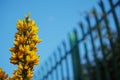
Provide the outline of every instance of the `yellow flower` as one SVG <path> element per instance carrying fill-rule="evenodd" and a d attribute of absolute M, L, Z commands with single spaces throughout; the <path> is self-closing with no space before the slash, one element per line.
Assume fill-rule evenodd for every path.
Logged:
<path fill-rule="evenodd" d="M 27 46 L 24 46 L 24 53 L 27 54 L 30 52 L 30 48 L 29 45 L 25 45 Z"/>
<path fill-rule="evenodd" d="M 15 48 L 10 48 L 8 49 L 12 52 L 15 52 Z"/>
<path fill-rule="evenodd" d="M 36 66 L 39 62 L 39 56 L 35 55 L 33 57 L 32 55 L 31 62 L 33 62 Z"/>
<path fill-rule="evenodd" d="M 26 37 L 30 37 L 30 32 L 28 31 L 26 31 Z"/>
<path fill-rule="evenodd" d="M 29 62 L 27 62 L 24 67 L 26 69 L 28 69 L 29 68 L 28 63 Z"/>
<path fill-rule="evenodd" d="M 29 55 L 31 59 L 34 55 L 36 55 L 36 52 L 33 50 L 32 50 Z"/>
<path fill-rule="evenodd" d="M 33 35 L 37 34 L 38 30 L 38 27 L 34 26 L 32 26 L 32 30 L 31 30 L 30 34 Z"/>
<path fill-rule="evenodd" d="M 18 41 L 14 41 L 14 45 L 17 46 L 19 45 Z"/>
<path fill-rule="evenodd" d="M 18 60 L 13 59 L 15 58 L 10 58 L 10 62 L 14 64 L 18 64 Z"/>
<path fill-rule="evenodd" d="M 34 48 L 35 47 L 35 43 L 31 43 L 30 46 L 30 48 Z"/>
<path fill-rule="evenodd" d="M 20 64 L 19 63 L 18 68 L 22 70 L 23 68 L 22 64 Z"/>
<path fill-rule="evenodd" d="M 23 59 L 23 53 L 22 52 L 18 52 L 18 59 L 21 60 Z"/>
<path fill-rule="evenodd" d="M 20 31 L 20 33 L 23 29 L 23 21 L 22 20 L 18 20 L 18 22 L 16 26 L 17 26 L 18 31 Z"/>
<path fill-rule="evenodd" d="M 42 40 L 39 39 L 38 35 L 36 35 L 32 37 L 32 40 L 36 43 L 40 43 Z"/>
<path fill-rule="evenodd" d="M 30 56 L 27 56 L 26 59 L 27 62 L 29 63 L 31 61 Z"/>
<path fill-rule="evenodd" d="M 2 68 L 0 68 L 0 80 L 7 80 L 8 79 L 8 75 L 6 74 L 4 74 L 6 73 L 2 71 Z"/>
<path fill-rule="evenodd" d="M 13 75 L 8 79 L 10 80 L 23 80 L 21 75 L 22 73 L 20 69 L 16 69 L 16 71 L 15 69 Z"/>
<path fill-rule="evenodd" d="M 23 28 L 24 30 L 28 29 L 26 21 L 23 21 Z"/>
<path fill-rule="evenodd" d="M 14 64 L 17 64 L 18 62 L 16 53 L 12 53 L 12 57 L 10 58 L 10 62 Z"/>
<path fill-rule="evenodd" d="M 28 78 L 32 78 L 33 76 L 33 74 L 31 70 L 29 69 L 28 68 L 27 77 Z"/>
<path fill-rule="evenodd" d="M 18 20 L 17 26 L 18 28 L 21 27 L 19 28 L 23 27 L 23 20 Z"/>
<path fill-rule="evenodd" d="M 33 50 L 35 52 L 39 51 L 38 50 L 37 47 L 34 47 Z"/>

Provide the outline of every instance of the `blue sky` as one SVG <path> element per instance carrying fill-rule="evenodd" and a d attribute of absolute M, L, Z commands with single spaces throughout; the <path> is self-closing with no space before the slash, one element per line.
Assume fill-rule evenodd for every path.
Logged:
<path fill-rule="evenodd" d="M 44 41 L 37 45 L 39 49 L 38 54 L 39 55 L 41 56 L 40 61 L 41 64 L 44 64 L 43 63 L 48 57 L 56 48 L 63 40 L 65 40 L 69 32 L 73 30 L 74 27 L 78 26 L 78 22 L 82 21 L 83 15 L 81 14 L 80 13 L 87 10 L 88 11 L 94 6 L 97 4 L 98 0 L 0 0 L 0 31 L 1 29 L 0 34 L 1 38 L 0 39 L 0 67 L 2 67 L 4 71 L 10 75 L 12 74 L 14 69 L 15 69 L 15 65 L 11 64 L 9 60 L 9 59 L 11 56 L 11 54 L 9 50 L 7 50 L 11 47 L 13 47 L 14 36 L 15 32 L 17 32 L 16 28 L 16 24 L 18 19 L 24 19 L 24 15 L 29 13 L 28 12 L 32 13 L 31 14 L 31 18 L 35 20 L 36 23 L 39 28 L 39 37 Z M 40 65 L 39 63 L 38 67 Z"/>

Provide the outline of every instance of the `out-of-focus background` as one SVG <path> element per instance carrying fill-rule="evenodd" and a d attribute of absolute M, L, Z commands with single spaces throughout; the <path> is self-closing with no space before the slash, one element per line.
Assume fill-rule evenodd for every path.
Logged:
<path fill-rule="evenodd" d="M 16 67 L 16 66 L 10 63 L 9 58 L 11 57 L 11 53 L 8 49 L 13 46 L 14 36 L 15 32 L 17 32 L 16 28 L 16 24 L 18 19 L 24 19 L 24 15 L 27 15 L 29 11 L 31 13 L 31 17 L 36 23 L 39 28 L 39 32 L 38 33 L 43 42 L 37 45 L 39 50 L 38 50 L 37 54 L 40 55 L 40 64 L 35 67 L 33 80 L 119 80 L 120 78 L 120 42 L 120 0 L 66 0 L 62 0 L 58 1 L 54 0 L 14 0 L 10 1 L 6 0 L 1 0 L 0 3 L 0 18 L 1 16 L 0 23 L 0 29 L 1 27 L 0 36 L 1 36 L 0 41 L 0 52 L 1 50 L 0 57 L 0 67 L 2 67 L 5 72 L 10 76 L 12 75 L 13 71 Z"/>

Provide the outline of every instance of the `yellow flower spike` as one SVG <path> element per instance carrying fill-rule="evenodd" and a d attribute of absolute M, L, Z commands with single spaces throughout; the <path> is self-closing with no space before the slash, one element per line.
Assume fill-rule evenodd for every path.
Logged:
<path fill-rule="evenodd" d="M 16 47 L 10 48 L 11 53 L 12 51 L 12 57 L 11 55 L 10 61 L 11 63 L 16 64 L 18 65 L 18 69 L 14 71 L 13 76 L 9 78 L 11 78 L 11 80 L 31 80 L 33 76 L 33 70 L 34 66 L 38 64 L 39 62 L 39 56 L 37 56 L 36 51 L 37 53 L 37 49 L 36 44 L 40 42 L 41 42 L 41 41 L 38 36 L 38 28 L 35 22 L 36 21 L 31 20 L 30 18 L 30 14 L 29 12 L 27 16 L 26 15 L 24 20 L 18 20 L 17 24 L 17 28 L 18 32 L 15 34 L 15 38 L 14 45 Z"/>

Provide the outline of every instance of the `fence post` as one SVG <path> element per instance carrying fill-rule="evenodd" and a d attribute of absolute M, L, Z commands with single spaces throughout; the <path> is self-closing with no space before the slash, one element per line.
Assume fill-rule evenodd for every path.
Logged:
<path fill-rule="evenodd" d="M 67 51 L 65 42 L 63 40 L 63 43 L 62 43 L 65 54 L 65 60 L 66 68 L 67 76 L 67 80 L 71 80 L 69 78 L 69 69 L 67 57 Z"/>
<path fill-rule="evenodd" d="M 63 68 L 62 63 L 62 58 L 63 60 L 61 51 L 60 47 L 58 47 L 58 51 L 60 56 L 60 60 L 61 68 L 61 74 L 62 80 L 63 80 L 64 76 Z"/>
<path fill-rule="evenodd" d="M 57 68 L 58 65 L 56 53 L 53 53 L 54 57 L 55 63 L 56 74 L 56 78 L 59 80 L 59 76 Z"/>
<path fill-rule="evenodd" d="M 95 66 L 96 70 L 96 73 L 97 77 L 96 75 L 97 79 L 98 80 L 102 80 L 101 77 L 100 72 L 100 68 L 98 63 L 98 59 L 96 53 L 94 41 L 92 33 L 90 21 L 89 16 L 87 16 L 86 18 L 86 22 L 87 21 L 90 34 L 91 41 L 92 45 L 93 53 L 95 59 L 94 60 L 96 64 L 96 68 Z"/>
<path fill-rule="evenodd" d="M 46 61 L 45 64 L 46 70 L 45 68 L 46 71 L 45 80 L 47 79 L 48 80 L 49 73 L 47 72 L 49 72 L 48 69 L 48 63 Z"/>
<path fill-rule="evenodd" d="M 119 24 L 115 10 L 114 8 L 113 10 L 113 5 L 114 7 L 112 0 L 109 0 L 109 1 L 112 11 L 113 16 L 117 30 L 118 34 L 118 37 L 120 37 L 120 29 Z M 120 4 L 120 1 L 117 2 Z"/>
<path fill-rule="evenodd" d="M 102 36 L 100 28 L 100 23 L 98 23 L 98 19 L 96 9 L 95 11 L 95 7 L 93 10 L 93 14 L 95 18 L 97 30 L 98 33 L 101 46 L 103 57 L 103 63 L 105 71 L 106 76 L 106 80 L 110 80 L 110 76 L 107 63 L 106 62 L 106 56 L 103 42 L 102 37 Z"/>
<path fill-rule="evenodd" d="M 115 75 L 116 79 L 114 80 L 119 80 L 120 79 L 119 75 L 120 77 L 119 72 L 117 65 L 117 61 L 116 58 L 117 60 L 116 55 L 115 48 L 112 40 L 113 38 L 113 37 L 110 30 L 108 20 L 106 16 L 107 15 L 102 15 L 105 16 L 104 21 L 106 25 L 105 28 L 106 26 L 108 37 L 109 35 L 108 39 L 109 37 L 109 40 L 112 52 L 112 63 L 115 70 Z M 100 4 L 99 4 L 102 10 L 103 14 L 106 14 L 104 5 L 102 1 L 100 1 Z M 111 2 L 111 4 L 112 4 L 112 3 Z M 115 14 L 114 13 L 114 15 L 115 15 Z M 116 20 L 116 17 L 115 18 Z M 119 32 L 118 31 L 118 33 L 119 33 Z"/>
<path fill-rule="evenodd" d="M 54 80 L 53 73 L 53 64 L 52 59 L 53 58 L 49 57 L 49 60 L 51 68 L 50 70 L 51 72 L 51 80 Z"/>
<path fill-rule="evenodd" d="M 87 68 L 88 72 L 89 80 L 92 80 L 91 70 L 90 63 L 88 55 L 88 51 L 86 41 L 82 42 L 84 43 L 85 55 L 85 57 L 87 61 Z M 83 25 L 81 22 L 80 25 L 79 25 L 81 29 L 82 33 L 82 37 L 84 41 L 85 39 L 85 34 L 84 30 Z"/>
<path fill-rule="evenodd" d="M 73 68 L 74 80 L 83 80 L 82 69 L 82 65 L 81 64 L 79 52 L 78 43 L 77 33 L 75 29 L 74 32 L 70 34 L 69 33 L 69 37 L 71 49 L 72 62 Z"/>

